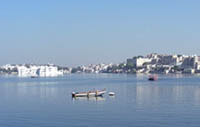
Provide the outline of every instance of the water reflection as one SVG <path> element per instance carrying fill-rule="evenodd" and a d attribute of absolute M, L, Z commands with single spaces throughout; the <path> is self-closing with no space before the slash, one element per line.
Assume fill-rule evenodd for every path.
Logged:
<path fill-rule="evenodd" d="M 114 99 L 115 98 L 115 94 L 114 96 L 109 96 L 109 98 Z"/>
<path fill-rule="evenodd" d="M 44 86 L 39 84 L 44 84 L 39 82 L 37 83 L 28 83 L 23 82 L 25 83 L 13 83 L 15 84 L 9 83 L 4 83 L 4 84 L 0 86 L 1 91 L 0 94 L 1 98 L 0 99 L 5 98 L 6 100 L 10 100 L 12 98 L 16 100 L 29 100 L 33 99 L 33 98 L 38 100 L 39 101 L 44 101 L 48 99 L 52 99 L 59 95 L 58 94 L 63 92 L 63 90 L 61 90 L 56 87 L 51 86 Z"/>
<path fill-rule="evenodd" d="M 135 94 L 136 100 L 136 104 L 138 105 L 142 105 L 155 104 L 166 103 L 183 104 L 187 102 L 188 103 L 196 105 L 200 105 L 200 87 L 197 85 L 167 85 L 167 87 L 163 84 L 164 85 L 153 84 L 155 85 L 150 84 L 148 85 L 136 85 L 136 96 Z"/>
<path fill-rule="evenodd" d="M 150 86 L 144 85 L 146 86 L 137 85 L 136 88 L 136 103 L 139 105 L 143 104 L 152 103 L 152 102 L 156 103 L 156 101 L 159 101 L 159 92 L 162 91 L 158 86 Z"/>
<path fill-rule="evenodd" d="M 97 97 L 72 97 L 72 100 L 75 101 L 103 101 L 107 100 L 103 97 L 99 96 Z"/>
<path fill-rule="evenodd" d="M 61 77 L 50 79 L 44 78 L 36 79 L 24 78 L 22 79 L 9 77 L 3 78 L 0 77 L 0 108 L 1 113 L 0 116 L 0 125 L 5 126 L 11 126 L 15 123 L 15 126 L 79 126 L 126 126 L 130 127 L 135 126 L 166 126 L 164 125 L 186 127 L 191 123 L 196 126 L 200 125 L 198 117 L 200 113 L 200 77 L 184 76 L 183 75 L 177 76 L 159 76 L 159 80 L 155 82 L 149 82 L 146 75 L 100 75 L 69 75 L 65 77 Z M 105 88 L 109 91 L 114 91 L 117 96 L 108 96 L 108 93 L 103 97 L 81 97 L 71 98 L 71 92 L 75 90 L 78 91 L 86 91 L 93 88 L 100 89 Z"/>
<path fill-rule="evenodd" d="M 200 106 L 200 88 L 196 88 L 194 92 L 194 96 L 195 104 L 199 106 Z"/>

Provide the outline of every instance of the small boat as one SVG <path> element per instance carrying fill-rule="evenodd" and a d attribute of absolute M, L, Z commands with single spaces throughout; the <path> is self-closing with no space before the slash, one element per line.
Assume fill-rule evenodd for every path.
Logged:
<path fill-rule="evenodd" d="M 94 97 L 100 96 L 104 96 L 102 95 L 106 93 L 106 89 L 102 89 L 104 90 L 96 90 L 85 92 L 72 92 L 72 97 L 85 97 L 96 96 Z"/>
<path fill-rule="evenodd" d="M 113 92 L 109 92 L 108 95 L 110 96 L 114 96 L 116 94 Z"/>
<path fill-rule="evenodd" d="M 158 80 L 158 77 L 156 76 L 149 76 L 148 80 L 150 81 L 154 81 Z"/>
<path fill-rule="evenodd" d="M 31 76 L 31 78 L 38 78 L 38 76 Z"/>

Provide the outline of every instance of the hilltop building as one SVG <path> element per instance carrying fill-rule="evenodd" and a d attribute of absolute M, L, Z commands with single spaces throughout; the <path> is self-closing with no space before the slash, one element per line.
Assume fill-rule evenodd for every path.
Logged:
<path fill-rule="evenodd" d="M 131 59 L 127 59 L 127 64 L 132 65 L 137 68 L 140 67 L 141 67 L 145 64 L 143 63 L 149 63 L 153 60 L 149 58 L 137 57 L 135 57 Z"/>

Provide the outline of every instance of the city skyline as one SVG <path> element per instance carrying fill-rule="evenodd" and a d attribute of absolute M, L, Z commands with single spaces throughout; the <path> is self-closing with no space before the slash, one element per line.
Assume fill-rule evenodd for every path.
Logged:
<path fill-rule="evenodd" d="M 169 74 L 167 73 L 174 74 L 199 74 L 200 72 L 200 56 L 194 55 L 191 56 L 179 54 L 177 55 L 167 55 L 152 53 L 154 54 L 149 54 L 145 56 L 135 56 L 131 58 L 127 58 L 126 61 L 127 62 L 115 64 L 109 63 L 111 64 L 101 64 L 103 63 L 98 64 L 82 65 L 75 67 L 65 67 L 52 64 L 45 64 L 41 65 L 35 64 L 21 64 L 17 65 L 13 64 L 9 64 L 2 66 L 0 66 L 0 73 L 3 74 L 12 74 L 16 75 L 16 74 L 21 77 L 39 76 L 46 77 L 52 77 L 66 74 L 75 73 L 117 73 L 142 74 L 140 73 L 147 74 Z"/>
<path fill-rule="evenodd" d="M 192 57 L 196 56 L 200 58 L 200 55 L 198 54 L 173 54 L 161 53 L 163 54 L 159 53 L 151 53 L 147 54 L 141 55 L 136 55 L 129 57 L 125 58 L 121 61 L 113 62 L 109 62 L 101 61 L 98 63 L 99 62 L 93 63 L 89 63 L 85 64 L 81 63 L 76 65 L 69 66 L 71 65 L 65 65 L 48 62 L 46 63 L 32 63 L 34 62 L 26 63 L 8 63 L 1 65 L 0 66 L 13 65 L 53 65 L 63 67 L 73 67 L 71 68 L 75 67 L 86 66 L 95 65 L 106 64 L 110 65 L 108 64 L 117 65 L 122 64 L 127 62 L 128 59 L 141 58 L 139 57 L 144 58 L 146 58 L 153 55 L 169 56 L 179 56 Z"/>
<path fill-rule="evenodd" d="M 184 0 L 154 1 L 149 2 L 136 0 L 132 1 L 108 1 L 104 0 L 100 1 L 61 1 L 28 1 L 30 2 L 22 0 L 14 2 L 1 2 L 0 11 L 0 32 L 1 36 L 0 41 L 1 47 L 0 56 L 1 60 L 0 65 L 11 63 L 17 64 L 22 63 L 54 63 L 59 65 L 76 66 L 81 64 L 86 65 L 92 63 L 94 64 L 103 62 L 108 63 L 112 62 L 115 63 L 123 62 L 127 58 L 139 55 L 144 55 L 155 52 L 161 54 L 200 54 L 200 37 L 199 39 L 200 18 L 199 14 L 200 10 L 198 6 L 200 2 L 196 0 L 188 1 Z"/>

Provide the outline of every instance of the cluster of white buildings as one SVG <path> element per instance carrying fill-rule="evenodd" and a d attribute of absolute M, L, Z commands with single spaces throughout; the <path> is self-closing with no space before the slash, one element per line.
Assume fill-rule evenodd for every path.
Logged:
<path fill-rule="evenodd" d="M 129 65 L 133 66 L 136 70 L 136 72 L 142 72 L 147 73 L 151 72 L 160 73 L 158 72 L 167 73 L 199 73 L 200 71 L 200 57 L 196 55 L 189 56 L 187 55 L 165 55 L 155 54 L 151 54 L 144 57 L 142 56 L 134 57 L 130 59 L 127 59 L 127 65 Z"/>
<path fill-rule="evenodd" d="M 4 71 L 5 73 L 12 74 L 16 74 L 20 77 L 32 77 L 30 76 L 39 77 L 50 77 L 62 75 L 72 73 L 100 73 L 106 71 L 108 67 L 112 67 L 114 65 L 112 64 L 105 64 L 101 63 L 103 64 L 92 64 L 85 66 L 85 65 L 72 68 L 64 67 L 59 67 L 55 65 L 51 64 L 39 65 L 32 64 L 14 65 L 8 64 L 1 67 L 0 66 L 1 71 Z"/>
<path fill-rule="evenodd" d="M 113 66 L 112 62 L 111 64 L 105 64 L 101 63 L 103 64 L 98 64 L 94 65 L 96 64 L 91 64 L 87 66 L 82 66 L 78 67 L 78 68 L 77 72 L 81 72 L 92 73 L 100 73 L 107 70 L 108 67 L 112 67 Z"/>
<path fill-rule="evenodd" d="M 13 65 L 7 64 L 7 65 L 0 67 L 3 69 L 13 71 L 11 70 L 16 70 L 18 75 L 18 76 L 23 77 L 37 76 L 42 77 L 49 77 L 63 75 L 63 70 L 58 70 L 58 66 L 52 64 L 40 65 L 29 64 L 19 65 Z"/>
<path fill-rule="evenodd" d="M 62 74 L 71 73 L 166 73 L 200 73 L 200 57 L 196 55 L 189 56 L 187 55 L 166 55 L 158 54 L 154 53 L 146 56 L 137 56 L 127 60 L 125 63 L 117 64 L 91 64 L 87 66 L 80 66 L 72 68 L 65 67 L 61 67 L 51 64 L 38 65 L 32 64 L 14 65 L 8 64 L 1 67 L 0 68 L 0 73 L 16 74 L 21 77 L 34 76 L 46 77 L 64 75 Z"/>

